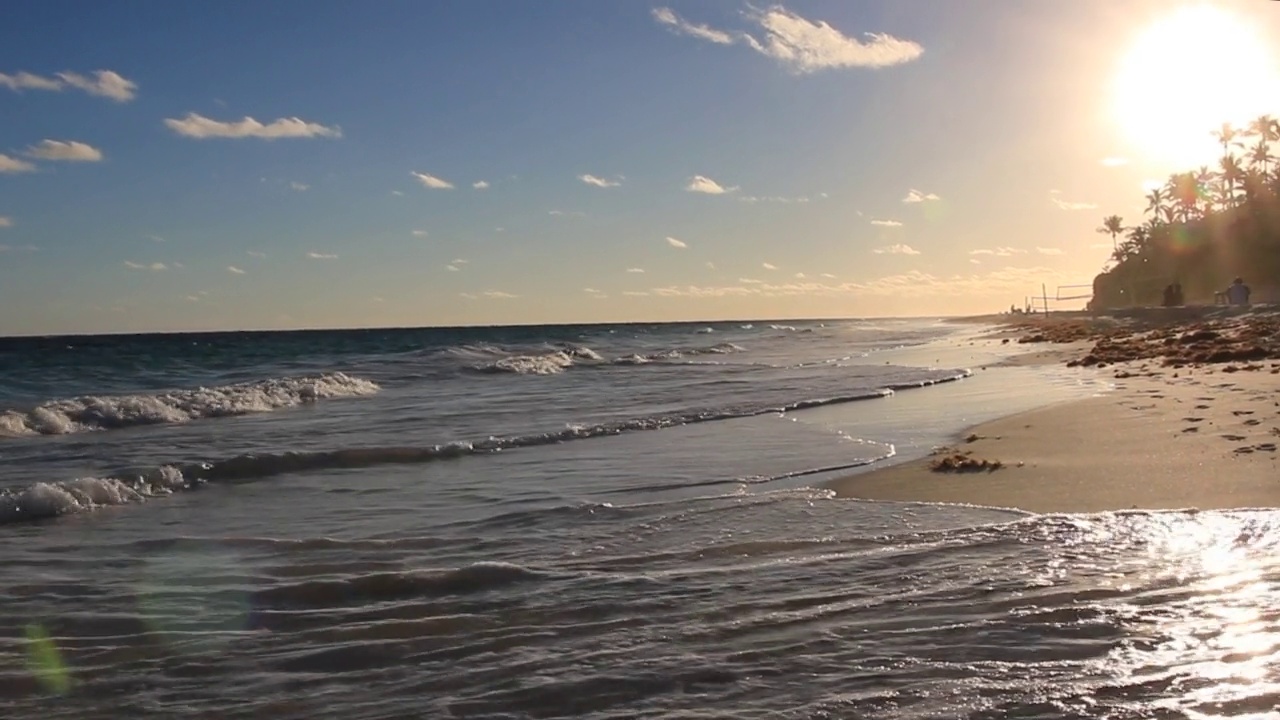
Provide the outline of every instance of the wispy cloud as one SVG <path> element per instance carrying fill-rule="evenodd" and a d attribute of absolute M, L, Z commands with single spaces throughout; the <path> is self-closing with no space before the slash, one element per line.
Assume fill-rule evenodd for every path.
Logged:
<path fill-rule="evenodd" d="M 879 254 L 918 255 L 922 253 L 906 244 L 893 244 L 886 246 L 880 247 L 872 249 L 872 253 Z"/>
<path fill-rule="evenodd" d="M 460 267 L 453 264 L 449 264 L 445 266 L 448 271 L 453 272 L 460 272 Z"/>
<path fill-rule="evenodd" d="M 431 189 L 440 189 L 445 190 L 454 188 L 453 184 L 440 178 L 427 173 L 411 172 L 411 176 L 420 182 L 425 187 Z"/>
<path fill-rule="evenodd" d="M 342 134 L 339 128 L 306 121 L 296 117 L 281 118 L 265 124 L 249 116 L 237 121 L 217 121 L 191 111 L 182 119 L 164 119 L 165 125 L 178 134 L 187 137 L 198 139 L 221 138 L 256 138 L 266 140 L 294 138 L 340 138 Z"/>
<path fill-rule="evenodd" d="M 547 213 L 551 216 L 564 217 L 585 217 L 587 213 L 580 211 L 551 210 Z"/>
<path fill-rule="evenodd" d="M 650 293 L 646 291 L 623 291 L 621 294 L 625 296 L 632 297 L 648 297 Z"/>
<path fill-rule="evenodd" d="M 706 261 L 705 266 L 710 270 L 716 270 L 716 266 L 714 262 L 710 261 Z"/>
<path fill-rule="evenodd" d="M 939 195 L 932 193 L 925 193 L 912 188 L 902 200 L 903 203 L 913 204 L 940 200 Z"/>
<path fill-rule="evenodd" d="M 753 285 L 761 285 L 765 284 L 764 281 L 755 278 L 739 277 L 738 282 L 742 284 Z"/>
<path fill-rule="evenodd" d="M 246 274 L 246 270 L 233 265 L 231 265 L 226 268 L 228 272 L 233 274 L 240 275 Z"/>
<path fill-rule="evenodd" d="M 1072 211 L 1097 209 L 1098 205 L 1094 203 L 1072 201 L 1064 200 L 1059 190 L 1050 190 L 1050 200 L 1054 205 L 1063 210 Z"/>
<path fill-rule="evenodd" d="M 520 297 L 517 295 L 506 292 L 497 290 L 489 290 L 482 293 L 484 297 L 491 299 L 514 299 Z"/>
<path fill-rule="evenodd" d="M 902 222 L 894 220 L 876 219 L 872 219 L 869 224 L 885 227 L 899 227 L 904 226 Z"/>
<path fill-rule="evenodd" d="M 802 272 L 798 272 L 794 274 L 794 277 L 798 279 L 804 279 L 806 278 L 806 274 Z"/>
<path fill-rule="evenodd" d="M 424 230 L 414 229 L 416 230 L 412 230 L 411 234 L 416 237 L 424 237 L 428 236 L 428 232 Z"/>
<path fill-rule="evenodd" d="M 688 183 L 685 188 L 686 191 L 691 192 L 717 195 L 735 192 L 739 188 L 735 186 L 726 188 L 708 177 L 696 175 L 689 179 Z"/>
<path fill-rule="evenodd" d="M 675 14 L 671 9 L 664 7 L 659 7 L 652 10 L 652 14 L 656 21 L 671 28 L 675 32 L 692 36 L 714 43 L 727 45 L 735 42 L 734 38 L 729 33 L 711 28 L 707 26 L 687 22 Z"/>
<path fill-rule="evenodd" d="M 811 198 L 804 196 L 794 197 L 772 196 L 738 196 L 739 202 L 754 203 L 771 203 L 792 204 L 790 203 L 802 204 L 811 202 Z M 826 197 L 824 192 L 820 197 Z"/>
<path fill-rule="evenodd" d="M 331 260 L 338 259 L 339 255 L 335 254 L 312 252 L 307 252 L 306 257 L 310 259 L 319 260 Z"/>
<path fill-rule="evenodd" d="M 0 153 L 0 173 L 14 174 L 33 171 L 37 168 L 34 164 Z"/>
<path fill-rule="evenodd" d="M 1044 255 L 1051 255 L 1055 256 L 1064 254 L 1063 250 L 1059 248 L 1055 248 L 1037 247 L 1036 250 L 1039 254 Z"/>
<path fill-rule="evenodd" d="M 26 72 L 19 72 L 13 75 L 0 73 L 0 85 L 16 92 L 28 90 L 60 91 L 68 87 L 78 89 L 95 96 L 105 97 L 118 102 L 125 102 L 135 98 L 137 85 L 113 71 L 99 69 L 88 76 L 72 72 L 62 72 L 53 77 L 46 77 Z"/>
<path fill-rule="evenodd" d="M 130 261 L 126 261 L 122 264 L 131 269 L 154 271 L 163 271 L 169 269 L 164 263 L 158 262 L 154 262 L 149 264 Z"/>
<path fill-rule="evenodd" d="M 24 152 L 27 156 L 39 159 L 57 161 L 71 161 L 94 162 L 100 161 L 104 158 L 101 151 L 85 143 L 74 141 L 61 141 L 46 139 L 35 145 L 30 147 Z"/>
<path fill-rule="evenodd" d="M 604 299 L 608 297 L 607 294 L 600 290 L 590 287 L 586 287 L 588 288 L 583 288 L 583 292 L 591 296 L 596 299 Z"/>
<path fill-rule="evenodd" d="M 10 217 L 6 216 L 0 216 L 0 227 L 12 227 L 13 223 Z"/>
<path fill-rule="evenodd" d="M 390 193 L 391 195 L 399 197 L 404 195 L 404 192 L 399 190 L 391 190 Z"/>
<path fill-rule="evenodd" d="M 642 274 L 646 272 L 643 268 L 633 267 L 631 268 L 627 268 L 626 271 L 627 273 L 638 274 Z"/>
<path fill-rule="evenodd" d="M 762 268 L 767 270 L 774 271 L 778 270 L 778 267 L 768 262 L 762 262 Z"/>
<path fill-rule="evenodd" d="M 917 43 L 880 33 L 865 33 L 862 40 L 848 36 L 825 22 L 808 20 L 778 5 L 763 11 L 752 8 L 745 17 L 763 32 L 760 38 L 748 33 L 733 33 L 686 21 L 667 8 L 661 7 L 652 11 L 655 20 L 677 32 L 721 45 L 743 44 L 799 73 L 809 73 L 825 69 L 861 67 L 885 67 L 915 60 L 923 54 L 923 48 Z"/>
<path fill-rule="evenodd" d="M 977 256 L 986 255 L 1000 257 L 1009 257 L 1021 254 L 1026 254 L 1028 250 L 1005 246 L 1002 246 L 991 249 L 977 249 L 969 251 L 969 254 Z"/>
<path fill-rule="evenodd" d="M 247 251 L 247 254 L 252 257 L 260 259 L 263 259 L 267 257 L 266 253 L 263 252 L 250 250 L 251 251 Z"/>
<path fill-rule="evenodd" d="M 823 273 L 820 275 L 822 278 L 831 279 L 837 279 L 836 275 L 829 273 Z"/>
<path fill-rule="evenodd" d="M 456 265 L 464 265 L 469 263 L 469 260 L 461 258 L 454 258 L 451 262 Z"/>
<path fill-rule="evenodd" d="M 672 247 L 679 249 L 685 249 L 689 246 L 685 242 L 673 237 L 667 237 L 665 239 L 668 244 Z"/>
<path fill-rule="evenodd" d="M 1103 166 L 1110 167 L 1117 167 L 1127 165 L 1130 163 L 1129 159 L 1122 157 L 1117 157 L 1113 156 L 1104 158 L 1100 161 Z"/>
<path fill-rule="evenodd" d="M 289 185 L 292 190 L 299 192 L 304 192 L 310 188 L 310 185 L 295 181 L 291 181 Z"/>
<path fill-rule="evenodd" d="M 473 189 L 482 190 L 490 188 L 490 183 L 484 180 L 476 181 L 472 185 Z"/>
<path fill-rule="evenodd" d="M 618 180 L 611 180 L 595 176 L 591 174 L 583 174 L 578 177 L 579 180 L 586 184 L 602 188 L 609 188 L 618 187 L 622 183 Z"/>
<path fill-rule="evenodd" d="M 937 276 L 917 270 L 873 279 L 865 282 L 826 283 L 800 278 L 778 283 L 763 282 L 741 277 L 736 285 L 714 286 L 670 286 L 650 289 L 651 294 L 663 297 L 723 297 L 730 296 L 753 297 L 816 296 L 838 297 L 861 296 L 926 296 L 951 298 L 969 295 L 997 296 L 1021 291 L 1046 279 L 1058 279 L 1059 275 L 1049 268 L 1006 268 L 981 274 Z"/>

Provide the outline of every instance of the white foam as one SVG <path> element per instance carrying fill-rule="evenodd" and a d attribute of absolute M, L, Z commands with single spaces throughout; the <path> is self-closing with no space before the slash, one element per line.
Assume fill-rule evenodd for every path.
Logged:
<path fill-rule="evenodd" d="M 149 477 L 138 477 L 131 484 L 116 478 L 103 478 L 87 477 L 52 483 L 40 482 L 15 492 L 0 492 L 0 524 L 44 519 L 93 510 L 99 507 L 124 505 L 143 502 L 149 497 L 165 495 L 188 484 L 182 473 L 174 467 L 165 466 Z"/>
<path fill-rule="evenodd" d="M 375 383 L 338 372 L 307 376 L 289 377 L 191 390 L 178 390 L 164 393 L 111 396 L 86 396 L 49 402 L 27 411 L 11 410 L 0 412 L 0 435 L 55 435 L 147 425 L 181 423 L 203 418 L 234 416 L 264 412 L 311 403 L 324 399 L 372 395 L 380 389 Z"/>

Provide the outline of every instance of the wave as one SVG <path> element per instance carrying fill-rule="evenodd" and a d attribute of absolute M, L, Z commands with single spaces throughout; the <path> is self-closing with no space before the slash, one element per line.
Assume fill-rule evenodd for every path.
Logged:
<path fill-rule="evenodd" d="M 611 359 L 607 359 L 588 346 L 568 345 L 541 353 L 506 354 L 499 348 L 487 347 L 483 349 L 467 346 L 451 349 L 452 354 L 465 357 L 483 353 L 491 355 L 503 354 L 498 359 L 470 366 L 474 371 L 484 373 L 506 373 L 526 375 L 545 375 L 558 374 L 573 367 L 611 365 L 618 366 L 647 364 L 673 360 L 693 356 L 742 352 L 744 348 L 733 343 L 726 342 L 704 347 L 668 349 L 644 354 L 631 354 Z"/>
<path fill-rule="evenodd" d="M 196 488 L 208 483 L 250 482 L 296 472 L 364 468 L 396 464 L 421 464 L 483 454 L 739 418 L 788 412 L 886 397 L 898 389 L 916 388 L 966 377 L 966 372 L 946 377 L 846 395 L 805 399 L 779 405 L 745 405 L 708 409 L 696 409 L 590 425 L 572 425 L 553 431 L 415 447 L 366 447 L 324 451 L 247 454 L 213 462 L 172 464 L 141 473 L 119 473 L 106 477 L 88 477 L 52 483 L 41 482 L 18 490 L 0 490 L 0 524 L 41 520 L 93 510 L 100 507 L 134 504 L 178 491 Z M 798 472 L 796 476 L 832 470 L 823 468 Z"/>
<path fill-rule="evenodd" d="M 197 419 L 246 415 L 312 403 L 324 399 L 372 395 L 380 389 L 375 383 L 340 372 L 280 378 L 214 387 L 149 394 L 106 396 L 84 396 L 50 402 L 28 410 L 7 410 L 0 412 L 0 436 L 57 435 L 149 425 L 182 423 Z"/>

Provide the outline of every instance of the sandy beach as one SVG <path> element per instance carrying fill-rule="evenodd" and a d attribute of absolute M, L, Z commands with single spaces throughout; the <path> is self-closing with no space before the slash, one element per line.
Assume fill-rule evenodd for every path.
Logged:
<path fill-rule="evenodd" d="M 1280 392 L 1280 354 L 1274 313 L 1264 310 L 1244 315 L 1228 312 L 1205 318 L 1203 313 L 1090 319 L 1075 316 L 1007 322 L 992 333 L 993 342 L 1023 342 L 1029 351 L 1012 359 L 1009 364 L 1066 363 L 1096 366 L 1115 380 L 1115 391 L 1090 399 L 1053 406 L 977 426 L 932 456 L 833 481 L 831 486 L 841 496 L 883 500 L 941 502 L 1017 508 L 1035 512 L 1090 512 L 1125 509 L 1280 507 Z"/>

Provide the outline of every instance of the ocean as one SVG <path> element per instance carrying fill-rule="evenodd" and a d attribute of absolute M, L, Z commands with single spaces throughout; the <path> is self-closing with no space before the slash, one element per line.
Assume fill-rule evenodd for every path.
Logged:
<path fill-rule="evenodd" d="M 979 327 L 929 320 L 812 321 L 327 331 L 0 339 L 0 717 L 11 718 L 844 718 L 1276 718 L 1280 697 L 1280 516 L 1272 510 L 1035 515 L 1007 509 L 839 499 L 823 486 L 832 478 L 923 455 L 977 422 L 1109 390 L 1106 376 L 1086 369 L 1000 366 L 1018 348 L 983 338 Z"/>

